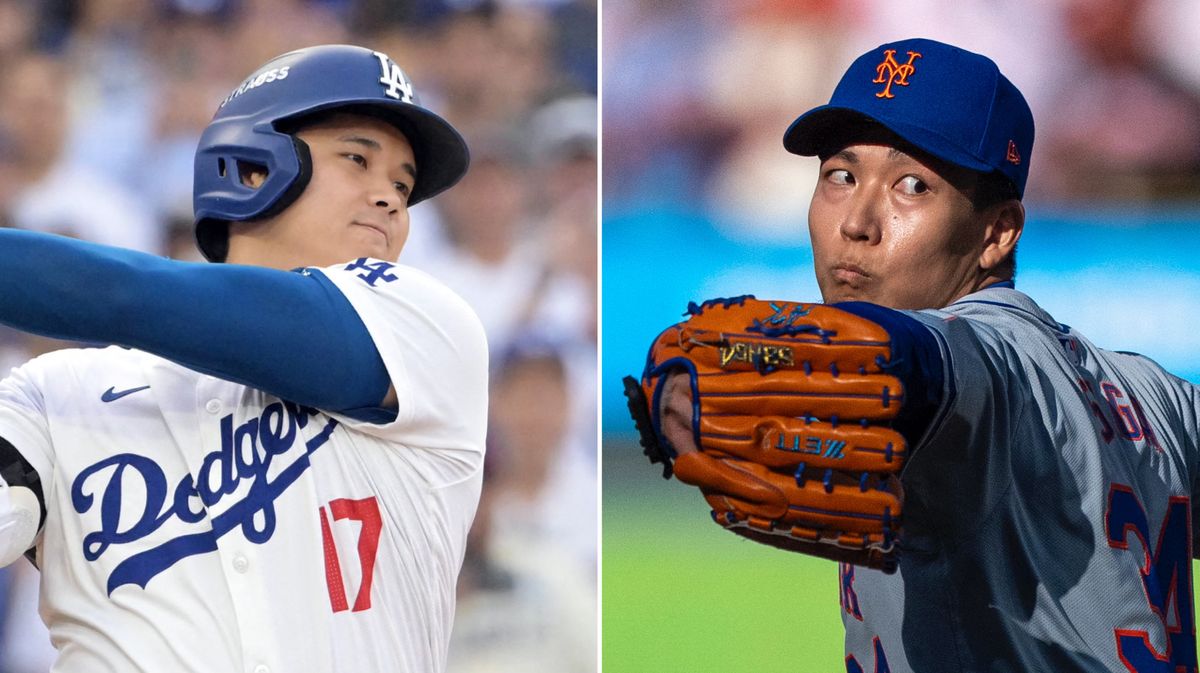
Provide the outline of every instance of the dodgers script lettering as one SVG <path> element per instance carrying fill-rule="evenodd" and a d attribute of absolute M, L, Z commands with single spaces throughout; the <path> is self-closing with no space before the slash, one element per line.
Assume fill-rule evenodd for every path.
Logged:
<path fill-rule="evenodd" d="M 338 422 L 330 418 L 321 431 L 303 444 L 305 450 L 271 480 L 267 480 L 274 459 L 290 452 L 296 442 L 299 428 L 304 428 L 316 411 L 289 403 L 276 402 L 266 406 L 260 415 L 234 427 L 232 414 L 220 420 L 221 448 L 205 456 L 198 475 L 185 474 L 170 493 L 163 470 L 153 458 L 131 453 L 116 454 L 84 469 L 73 482 L 71 494 L 74 509 L 82 515 L 92 510 L 99 496 L 100 529 L 87 534 L 83 540 L 84 559 L 93 563 L 114 545 L 128 544 L 146 538 L 173 519 L 186 524 L 199 524 L 207 511 L 249 481 L 248 494 L 192 533 L 179 536 L 128 557 L 115 566 L 106 585 L 109 594 L 126 583 L 145 587 L 151 579 L 185 557 L 217 550 L 217 540 L 239 526 L 246 540 L 259 545 L 270 539 L 275 531 L 275 501 L 310 467 L 309 456 L 326 442 Z M 125 512 L 126 490 L 132 487 L 144 493 L 144 510 L 139 514 Z"/>

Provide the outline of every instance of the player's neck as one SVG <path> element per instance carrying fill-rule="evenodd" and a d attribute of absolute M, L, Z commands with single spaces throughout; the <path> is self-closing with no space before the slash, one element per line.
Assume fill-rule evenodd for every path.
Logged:
<path fill-rule="evenodd" d="M 981 275 L 974 283 L 970 285 L 949 303 L 957 301 L 963 297 L 979 291 L 998 283 L 1012 280 L 1012 274 L 1006 273 L 989 272 Z"/>
<path fill-rule="evenodd" d="M 288 270 L 311 265 L 300 262 L 284 255 L 257 252 L 243 248 L 235 249 L 231 248 L 225 261 L 229 264 L 238 264 Z"/>
<path fill-rule="evenodd" d="M 229 264 L 238 264 L 270 268 L 288 271 L 305 267 L 323 267 L 341 260 L 314 259 L 311 255 L 302 255 L 293 250 L 280 246 L 260 245 L 261 241 L 240 241 L 238 245 L 231 239 L 228 254 L 225 261 Z"/>

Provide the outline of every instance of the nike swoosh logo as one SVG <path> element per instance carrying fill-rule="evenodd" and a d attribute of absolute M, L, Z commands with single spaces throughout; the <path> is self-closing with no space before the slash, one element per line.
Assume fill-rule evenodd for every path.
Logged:
<path fill-rule="evenodd" d="M 109 403 L 131 394 L 151 388 L 147 384 L 146 386 L 138 387 L 118 392 L 115 391 L 115 386 L 110 388 L 102 394 L 101 401 L 105 403 Z"/>

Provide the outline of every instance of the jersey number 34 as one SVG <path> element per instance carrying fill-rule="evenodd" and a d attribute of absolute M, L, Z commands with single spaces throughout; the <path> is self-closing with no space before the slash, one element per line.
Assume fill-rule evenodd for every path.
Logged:
<path fill-rule="evenodd" d="M 1131 673 L 1195 673 L 1197 669 L 1194 610 L 1192 600 L 1190 499 L 1185 496 L 1170 496 L 1155 548 L 1150 546 L 1151 535 L 1146 511 L 1134 490 L 1124 484 L 1111 484 L 1106 513 L 1106 530 L 1108 543 L 1111 548 L 1128 550 L 1131 536 L 1137 538 L 1144 558 L 1140 565 L 1141 578 L 1150 609 L 1161 621 L 1166 635 L 1165 652 L 1160 653 L 1152 643 L 1148 631 L 1117 628 L 1114 632 L 1118 656 Z"/>

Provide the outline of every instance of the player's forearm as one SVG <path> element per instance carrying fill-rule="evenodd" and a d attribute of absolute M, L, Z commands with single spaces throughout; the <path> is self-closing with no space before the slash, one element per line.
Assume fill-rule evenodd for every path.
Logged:
<path fill-rule="evenodd" d="M 123 345 L 151 352 L 197 370 L 263 390 L 301 404 L 340 411 L 377 406 L 389 387 L 386 369 L 367 330 L 349 302 L 321 274 L 305 275 L 258 267 L 186 263 L 66 238 L 8 229 L 0 232 L 0 322 L 25 331 L 61 339 Z"/>

